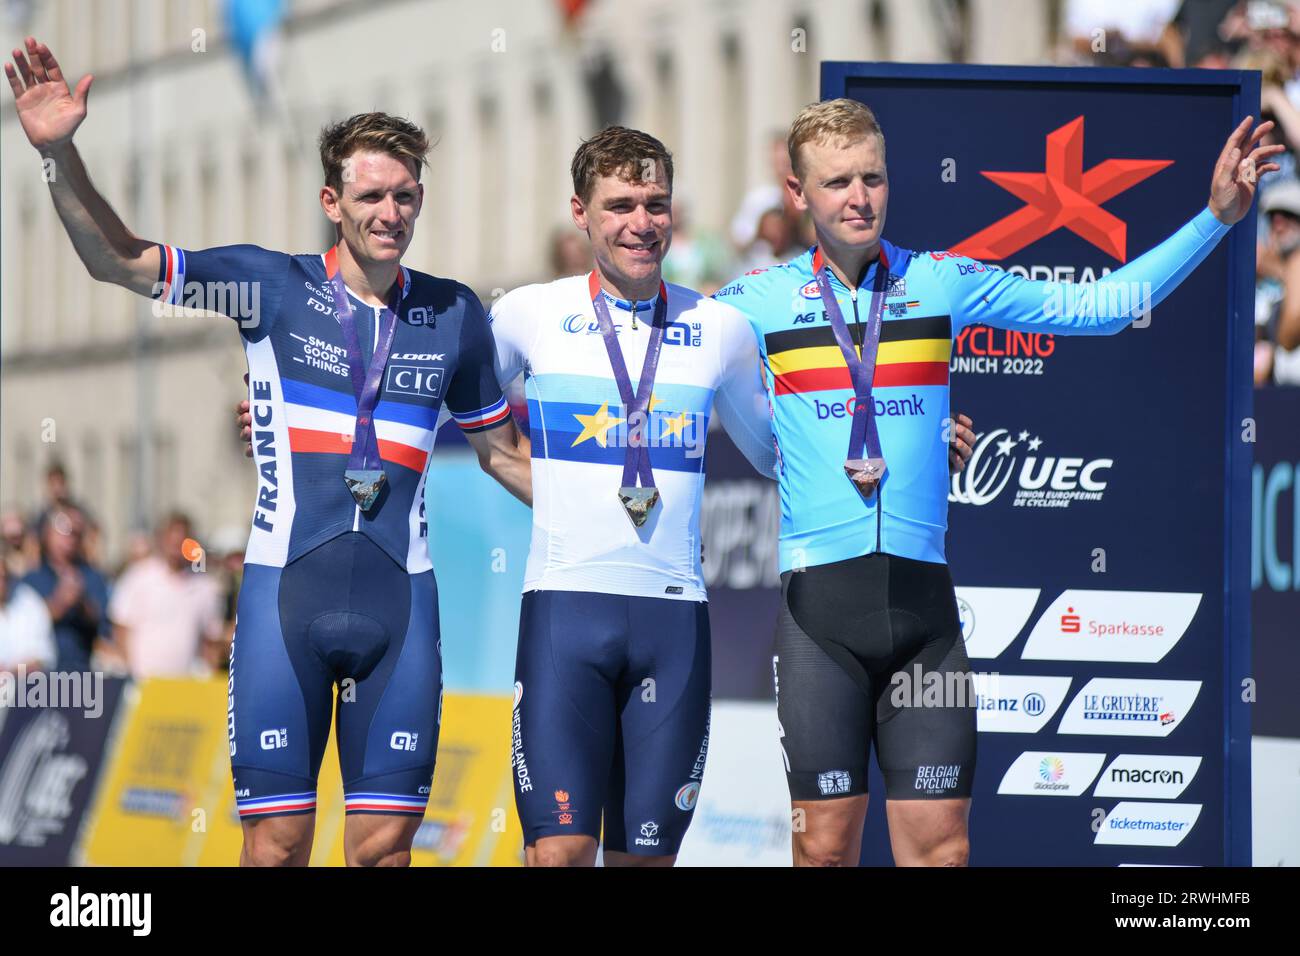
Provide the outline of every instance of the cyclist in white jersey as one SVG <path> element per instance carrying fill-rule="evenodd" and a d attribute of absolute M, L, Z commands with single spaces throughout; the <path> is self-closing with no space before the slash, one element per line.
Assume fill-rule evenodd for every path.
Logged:
<path fill-rule="evenodd" d="M 714 411 L 734 442 L 761 473 L 774 478 L 776 459 L 754 337 L 739 312 L 682 287 L 663 283 L 660 266 L 671 241 L 672 158 L 661 142 L 642 132 L 612 126 L 581 145 L 573 159 L 572 219 L 591 239 L 596 267 L 591 274 L 516 289 L 499 300 L 490 312 L 502 386 L 524 373 L 532 448 L 533 531 L 521 612 L 512 739 L 516 798 L 530 865 L 591 865 L 603 830 L 605 864 L 672 865 L 696 803 L 707 749 L 710 682 L 709 626 L 699 546 L 699 518 L 708 422 Z"/>

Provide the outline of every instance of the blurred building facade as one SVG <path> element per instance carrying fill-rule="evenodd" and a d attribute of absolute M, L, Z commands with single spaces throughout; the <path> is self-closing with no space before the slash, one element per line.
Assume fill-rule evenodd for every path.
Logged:
<path fill-rule="evenodd" d="M 317 202 L 321 176 L 314 139 L 325 122 L 373 108 L 404 115 L 423 125 L 437 144 L 425 176 L 426 202 L 408 258 L 412 267 L 466 281 L 489 302 L 514 284 L 548 278 L 547 245 L 552 232 L 568 222 L 568 162 L 580 139 L 611 120 L 655 132 L 676 155 L 678 195 L 688 196 L 695 224 L 721 232 L 747 188 L 769 179 L 767 139 L 816 96 L 822 59 L 1036 63 L 1048 59 L 1062 7 L 1051 0 L 443 0 L 293 0 L 286 4 L 271 106 L 256 106 L 224 28 L 222 0 L 48 0 L 7 6 L 10 47 L 28 32 L 48 43 L 72 80 L 94 72 L 89 117 L 75 140 L 98 187 L 136 234 L 190 248 L 245 242 L 293 252 L 323 251 L 333 238 Z M 68 466 L 75 491 L 103 525 L 109 555 L 120 554 L 129 531 L 178 506 L 193 514 L 201 534 L 245 526 L 255 481 L 232 427 L 245 365 L 235 328 L 219 317 L 156 316 L 149 302 L 88 278 L 56 218 L 38 158 L 24 139 L 7 92 L 0 127 L 0 509 L 35 507 L 45 462 L 57 457 Z"/>

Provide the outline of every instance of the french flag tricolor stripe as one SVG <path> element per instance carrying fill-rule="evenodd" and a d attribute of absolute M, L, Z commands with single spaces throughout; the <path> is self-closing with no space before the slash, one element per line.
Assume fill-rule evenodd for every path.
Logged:
<path fill-rule="evenodd" d="M 273 813 L 293 813 L 313 811 L 316 805 L 316 796 L 313 792 L 272 797 L 249 799 L 236 799 L 238 812 L 241 817 Z"/>
<path fill-rule="evenodd" d="M 160 280 L 162 287 L 159 291 L 158 299 L 168 304 L 179 305 L 182 300 L 182 290 L 184 281 L 185 259 L 183 249 L 160 243 Z"/>
<path fill-rule="evenodd" d="M 466 431 L 482 430 L 502 422 L 510 416 L 510 409 L 503 396 L 494 405 L 473 412 L 463 413 L 452 412 L 453 418 L 462 429 Z"/>
<path fill-rule="evenodd" d="M 354 793 L 345 795 L 345 812 L 358 812 L 365 811 L 374 812 L 423 814 L 427 803 L 427 798 L 375 793 Z"/>

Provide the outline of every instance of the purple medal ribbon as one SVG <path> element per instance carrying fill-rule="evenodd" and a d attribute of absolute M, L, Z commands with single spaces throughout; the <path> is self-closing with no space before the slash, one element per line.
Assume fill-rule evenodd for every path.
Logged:
<path fill-rule="evenodd" d="M 814 261 L 816 279 L 833 332 L 848 367 L 855 395 L 851 424 L 850 440 L 845 469 L 862 495 L 867 498 L 873 494 L 884 471 L 884 461 L 875 418 L 872 390 L 881 330 L 883 309 L 889 271 L 887 259 L 882 248 L 876 267 L 871 293 L 871 300 L 860 358 L 832 289 L 828 271 L 818 251 Z"/>
<path fill-rule="evenodd" d="M 666 324 L 667 308 L 666 288 L 661 284 L 652 322 L 649 341 L 636 392 L 633 393 L 627 366 L 621 351 L 605 297 L 599 286 L 599 281 L 594 270 L 588 279 L 594 308 L 628 423 L 628 446 L 625 458 L 620 496 L 634 524 L 639 528 L 658 499 L 647 447 L 648 409 Z M 637 490 L 638 479 L 642 490 Z"/>
<path fill-rule="evenodd" d="M 332 296 L 347 351 L 351 381 L 357 405 L 355 430 L 345 480 L 362 511 L 368 510 L 377 498 L 385 481 L 382 461 L 379 453 L 373 417 L 382 378 L 395 333 L 397 321 L 396 314 L 402 295 L 401 272 L 388 306 L 381 310 L 378 341 L 368 367 L 363 365 L 363 357 L 353 308 L 337 264 L 337 251 L 333 248 L 325 258 Z"/>

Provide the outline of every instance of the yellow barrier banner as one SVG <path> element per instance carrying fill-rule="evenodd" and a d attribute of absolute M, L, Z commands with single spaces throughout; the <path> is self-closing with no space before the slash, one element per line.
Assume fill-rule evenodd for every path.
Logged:
<path fill-rule="evenodd" d="M 147 866 L 236 866 L 243 840 L 231 782 L 226 726 L 226 681 L 214 680 L 149 680 L 138 686 L 90 817 L 82 858 L 88 865 Z M 444 698 L 437 761 L 427 812 L 413 842 L 412 863 L 417 866 L 516 866 L 522 864 L 522 831 L 514 808 L 509 751 L 511 696 L 449 693 Z M 344 805 L 336 742 L 331 734 L 319 777 L 312 865 L 344 865 Z"/>

